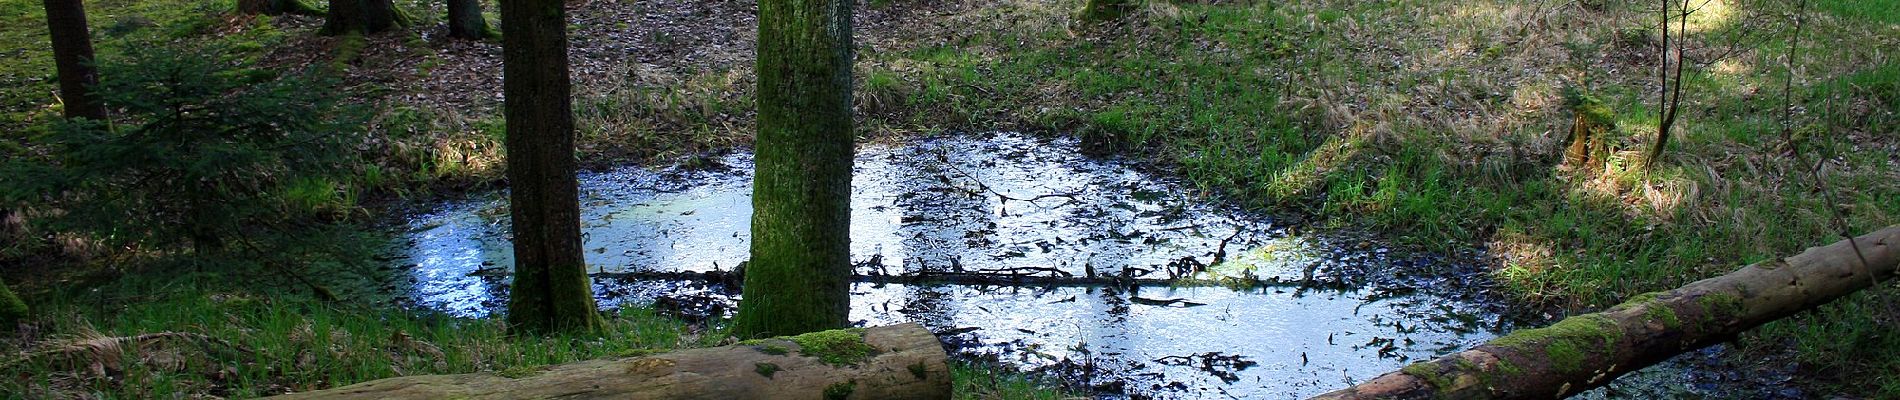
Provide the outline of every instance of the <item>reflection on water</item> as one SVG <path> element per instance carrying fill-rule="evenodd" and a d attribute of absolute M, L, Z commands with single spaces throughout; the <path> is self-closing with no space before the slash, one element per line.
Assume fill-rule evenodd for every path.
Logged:
<path fill-rule="evenodd" d="M 1117 161 L 1082 157 L 1072 141 L 1006 134 L 920 140 L 903 146 L 865 146 L 855 162 L 852 253 L 860 273 L 1003 270 L 1082 276 L 1181 277 L 1247 277 L 1309 283 L 1306 287 L 1065 287 L 853 285 L 852 320 L 867 326 L 915 320 L 926 325 L 964 354 L 1060 375 L 1117 396 L 1177 398 L 1282 398 L 1313 395 L 1489 339 L 1509 326 L 1487 308 L 1476 270 L 1432 256 L 1394 253 L 1375 242 L 1356 238 L 1298 235 L 1266 218 L 1206 204 L 1175 184 Z M 747 258 L 750 208 L 749 155 L 724 156 L 723 167 L 696 171 L 625 168 L 581 177 L 585 255 L 595 272 L 730 270 Z M 419 305 L 474 318 L 503 308 L 511 258 L 504 198 L 493 195 L 451 204 L 412 219 L 400 251 L 414 275 L 413 298 Z M 736 290 L 719 284 L 595 279 L 601 306 L 654 303 L 684 314 L 717 314 L 735 305 Z"/>

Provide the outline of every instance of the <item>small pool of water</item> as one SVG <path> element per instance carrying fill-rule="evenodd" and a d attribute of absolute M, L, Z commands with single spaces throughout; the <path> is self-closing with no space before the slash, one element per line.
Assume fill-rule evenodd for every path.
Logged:
<path fill-rule="evenodd" d="M 1177 182 L 1146 173 L 1124 160 L 1083 157 L 1073 140 L 999 133 L 921 139 L 902 145 L 862 145 L 854 172 L 852 250 L 858 273 L 868 275 L 916 273 L 920 271 L 1032 273 L 1041 276 L 1122 276 L 1157 280 L 1179 278 L 1264 284 L 1091 286 L 1085 285 L 952 285 L 854 284 L 851 320 L 862 326 L 918 321 L 940 335 L 959 354 L 1058 376 L 1113 398 L 1292 398 L 1320 394 L 1420 360 L 1472 346 L 1511 328 L 1477 265 L 1455 261 L 1481 256 L 1477 251 L 1452 257 L 1394 251 L 1373 238 L 1303 234 L 1268 217 L 1211 204 Z M 716 282 L 626 278 L 643 272 L 730 271 L 747 259 L 750 209 L 750 156 L 734 154 L 718 158 L 713 168 L 652 170 L 630 167 L 581 175 L 584 246 L 602 308 L 649 303 L 687 318 L 719 318 L 735 309 L 738 288 Z M 512 263 L 505 195 L 493 193 L 447 204 L 410 219 L 395 252 L 412 276 L 404 291 L 417 305 L 461 316 L 480 317 L 505 308 L 506 272 Z"/>

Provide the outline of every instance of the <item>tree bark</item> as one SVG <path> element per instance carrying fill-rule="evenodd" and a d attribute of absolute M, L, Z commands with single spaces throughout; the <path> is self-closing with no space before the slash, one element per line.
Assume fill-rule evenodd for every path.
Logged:
<path fill-rule="evenodd" d="M 852 111 L 852 0 L 764 0 L 759 2 L 758 53 L 758 126 L 751 255 L 734 330 L 742 337 L 794 334 L 847 326 L 851 266 L 849 258 L 849 203 L 854 134 Z"/>
<path fill-rule="evenodd" d="M 665 399 L 950 399 L 951 381 L 946 355 L 937 338 L 917 324 L 907 324 L 867 329 L 862 340 L 878 353 L 853 365 L 833 365 L 810 355 L 791 341 L 774 339 L 755 344 L 678 351 L 645 357 L 586 361 L 549 367 L 522 377 L 510 378 L 491 373 L 398 377 L 321 391 L 278 396 L 282 399 L 497 399 L 560 398 Z"/>
<path fill-rule="evenodd" d="M 447 0 L 448 33 L 450 37 L 465 39 L 486 39 L 496 36 L 494 31 L 490 28 L 481 12 L 482 8 L 479 0 Z"/>
<path fill-rule="evenodd" d="M 1848 241 L 1809 249 L 1796 256 L 1757 263 L 1719 277 L 1702 280 L 1673 290 L 1642 295 L 1603 312 L 1570 317 L 1549 327 L 1519 331 L 1490 341 L 1475 348 L 1391 372 L 1350 388 L 1322 395 L 1316 399 L 1509 399 L 1560 398 L 1606 384 L 1618 376 L 1662 361 L 1677 354 L 1725 341 L 1753 327 L 1824 304 L 1896 275 L 1896 265 L 1900 265 L 1900 224 Z"/>
<path fill-rule="evenodd" d="M 590 330 L 601 325 L 582 253 L 574 139 L 564 2 L 560 0 L 511 0 L 500 3 L 504 24 L 509 27 L 504 36 L 503 51 L 505 142 L 516 262 L 507 319 L 511 326 L 530 332 Z"/>
<path fill-rule="evenodd" d="M 323 33 L 328 35 L 369 34 L 384 32 L 395 28 L 408 25 L 409 21 L 407 16 L 394 6 L 392 0 L 329 0 L 330 8 L 326 17 Z"/>
<path fill-rule="evenodd" d="M 64 115 L 68 118 L 106 119 L 106 110 L 99 98 L 90 92 L 90 86 L 97 84 L 97 71 L 93 63 L 95 55 L 91 42 L 82 0 L 43 0 L 62 98 Z"/>

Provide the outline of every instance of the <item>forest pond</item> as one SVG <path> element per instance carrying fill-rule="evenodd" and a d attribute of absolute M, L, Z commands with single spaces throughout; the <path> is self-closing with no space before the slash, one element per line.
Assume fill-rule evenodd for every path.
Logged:
<path fill-rule="evenodd" d="M 913 140 L 900 145 L 861 145 L 854 180 L 852 247 L 858 274 L 869 277 L 947 273 L 996 275 L 995 281 L 907 284 L 869 279 L 853 286 L 852 320 L 863 327 L 917 321 L 940 335 L 961 357 L 988 360 L 1082 384 L 1109 398 L 1291 398 L 1321 394 L 1414 362 L 1474 345 L 1515 327 L 1500 311 L 1478 264 L 1479 250 L 1446 256 L 1393 250 L 1374 237 L 1306 234 L 1265 217 L 1208 201 L 1177 181 L 1144 171 L 1138 162 L 1083 156 L 1074 140 L 996 132 Z M 708 159 L 693 168 L 624 168 L 581 174 L 584 247 L 602 308 L 644 303 L 689 320 L 719 318 L 735 310 L 738 288 L 715 280 L 653 279 L 650 273 L 731 271 L 747 257 L 751 184 L 749 154 L 737 153 Z M 412 276 L 399 289 L 416 305 L 460 316 L 481 317 L 503 309 L 511 260 L 505 195 L 490 193 L 437 206 L 406 221 L 393 254 Z M 1620 391 L 1718 392 L 1726 374 L 1698 366 L 1716 357 L 1702 351 L 1638 374 Z M 1012 283 L 1016 276 L 1126 278 L 1126 285 Z M 1157 284 L 1172 277 L 1194 279 L 1188 284 Z"/>

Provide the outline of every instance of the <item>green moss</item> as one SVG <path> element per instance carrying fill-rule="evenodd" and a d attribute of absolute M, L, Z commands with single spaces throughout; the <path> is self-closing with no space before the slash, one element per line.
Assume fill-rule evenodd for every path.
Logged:
<path fill-rule="evenodd" d="M 1650 321 L 1661 323 L 1665 328 L 1674 329 L 1681 327 L 1681 323 L 1676 311 L 1666 303 L 1660 302 L 1653 302 L 1648 304 L 1645 313 L 1645 317 Z"/>
<path fill-rule="evenodd" d="M 1559 371 L 1576 371 L 1582 368 L 1583 361 L 1595 352 L 1606 354 L 1612 353 L 1622 333 L 1614 321 L 1598 314 L 1587 314 L 1567 318 L 1549 327 L 1517 331 L 1490 341 L 1492 345 L 1530 352 L 1541 352 Z"/>
<path fill-rule="evenodd" d="M 1582 350 L 1575 341 L 1560 340 L 1549 343 L 1544 349 L 1551 366 L 1563 372 L 1576 372 L 1581 369 L 1583 360 L 1586 356 Z"/>
<path fill-rule="evenodd" d="M 773 363 L 755 363 L 755 371 L 762 376 L 769 378 L 772 378 L 774 374 L 782 369 L 781 367 Z"/>
<path fill-rule="evenodd" d="M 1429 383 L 1437 390 L 1445 390 L 1452 387 L 1453 381 L 1449 378 L 1440 373 L 1436 365 L 1429 362 L 1421 362 L 1406 366 L 1401 369 L 1402 372 L 1422 379 Z"/>
<path fill-rule="evenodd" d="M 495 372 L 497 375 L 513 379 L 517 379 L 532 376 L 538 374 L 543 369 L 539 366 L 518 366 Z"/>
<path fill-rule="evenodd" d="M 1732 317 L 1740 314 L 1743 308 L 1742 299 L 1737 295 L 1725 293 L 1707 293 L 1697 298 L 1697 302 L 1701 308 L 1701 318 L 1699 322 L 1706 326 L 1720 324 Z"/>
<path fill-rule="evenodd" d="M 921 361 L 910 365 L 907 368 L 914 377 L 920 380 L 926 379 L 928 370 L 927 366 Z"/>
<path fill-rule="evenodd" d="M 876 350 L 863 341 L 863 329 L 852 329 L 820 331 L 785 338 L 799 345 L 801 354 L 817 358 L 826 364 L 839 366 L 856 364 L 870 357 Z"/>
<path fill-rule="evenodd" d="M 824 398 L 827 400 L 840 400 L 847 399 L 855 390 L 855 382 L 850 381 L 831 384 L 824 389 Z"/>

